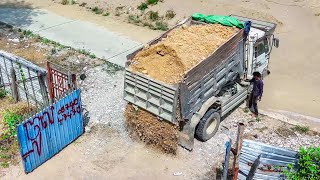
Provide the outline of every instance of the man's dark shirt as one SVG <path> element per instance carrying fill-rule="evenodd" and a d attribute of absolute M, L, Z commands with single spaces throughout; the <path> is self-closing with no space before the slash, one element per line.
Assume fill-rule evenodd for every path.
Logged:
<path fill-rule="evenodd" d="M 262 97 L 263 91 L 263 81 L 261 80 L 256 80 L 254 77 L 253 79 L 249 81 L 252 83 L 253 83 L 253 87 L 252 92 L 253 96 L 258 97 L 260 97 L 258 96 Z"/>

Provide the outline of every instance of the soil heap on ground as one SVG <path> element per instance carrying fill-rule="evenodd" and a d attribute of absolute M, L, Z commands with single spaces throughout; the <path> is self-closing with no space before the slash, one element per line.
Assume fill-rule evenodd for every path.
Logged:
<path fill-rule="evenodd" d="M 139 139 L 147 144 L 152 146 L 166 153 L 172 154 L 176 154 L 177 149 L 178 131 L 177 127 L 165 121 L 161 121 L 154 115 L 142 109 L 135 109 L 130 103 L 126 107 L 125 113 L 126 125 L 130 132 L 131 136 Z"/>
<path fill-rule="evenodd" d="M 183 74 L 205 59 L 210 55 L 239 30 L 234 27 L 228 27 L 217 24 L 210 24 L 208 25 L 201 25 L 183 26 L 173 30 L 164 38 L 158 43 L 145 48 L 136 54 L 129 68 L 147 75 L 154 79 L 161 81 L 168 84 L 175 84 L 182 81 Z"/>

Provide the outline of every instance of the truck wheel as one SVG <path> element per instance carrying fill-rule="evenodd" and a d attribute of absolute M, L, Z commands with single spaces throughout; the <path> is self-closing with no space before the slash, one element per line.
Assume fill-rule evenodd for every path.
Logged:
<path fill-rule="evenodd" d="M 205 141 L 206 141 L 213 137 L 217 131 L 219 127 L 220 121 L 220 114 L 214 109 L 209 109 L 205 114 L 197 125 L 195 134 L 197 139 L 204 142 Z"/>

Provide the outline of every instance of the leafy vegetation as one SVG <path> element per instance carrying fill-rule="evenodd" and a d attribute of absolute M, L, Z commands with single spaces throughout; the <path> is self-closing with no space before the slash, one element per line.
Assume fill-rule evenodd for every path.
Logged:
<path fill-rule="evenodd" d="M 155 28 L 155 30 L 160 30 L 165 31 L 169 29 L 168 26 L 168 24 L 166 22 L 162 21 L 157 21 L 155 25 L 156 25 Z"/>
<path fill-rule="evenodd" d="M 106 12 L 102 15 L 105 16 L 109 16 L 111 14 L 108 12 Z"/>
<path fill-rule="evenodd" d="M 148 4 L 143 2 L 144 3 L 142 3 L 137 7 L 139 10 L 143 11 L 148 8 Z"/>
<path fill-rule="evenodd" d="M 147 4 L 150 5 L 152 5 L 157 4 L 159 0 L 147 0 Z"/>
<path fill-rule="evenodd" d="M 309 127 L 305 126 L 301 126 L 297 125 L 293 127 L 292 126 L 291 130 L 297 132 L 304 134 L 308 132 L 309 131 Z"/>
<path fill-rule="evenodd" d="M 6 98 L 7 92 L 4 88 L 0 88 L 0 99 L 3 99 L 5 96 Z"/>
<path fill-rule="evenodd" d="M 288 170 L 284 171 L 285 176 L 290 180 L 301 180 L 305 179 L 312 180 L 316 180 L 320 179 L 320 147 L 311 147 L 306 149 L 301 147 L 298 153 L 298 157 L 299 157 L 297 165 L 295 166 L 291 164 L 288 165 Z"/>
<path fill-rule="evenodd" d="M 172 10 L 168 10 L 165 15 L 166 19 L 171 20 L 169 19 L 173 19 L 176 15 L 176 13 Z"/>
<path fill-rule="evenodd" d="M 153 21 L 155 21 L 159 19 L 160 17 L 159 18 L 159 13 L 154 11 L 150 11 L 148 12 L 149 14 L 149 19 Z"/>
<path fill-rule="evenodd" d="M 92 7 L 92 11 L 96 14 L 102 14 L 103 13 L 103 9 L 100 8 L 96 6 L 93 8 Z"/>
<path fill-rule="evenodd" d="M 22 122 L 22 116 L 17 114 L 11 111 L 7 110 L 3 112 L 3 122 L 5 126 L 6 129 L 2 137 L 4 139 L 6 139 L 14 137 L 16 134 L 16 126 L 20 123 Z"/>

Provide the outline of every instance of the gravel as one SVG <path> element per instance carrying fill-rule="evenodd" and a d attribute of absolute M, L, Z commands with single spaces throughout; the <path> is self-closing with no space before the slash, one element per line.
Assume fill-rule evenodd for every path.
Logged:
<path fill-rule="evenodd" d="M 106 71 L 108 65 L 104 64 L 94 68 L 88 69 L 85 73 L 87 77 L 84 81 L 80 82 L 82 93 L 81 95 L 84 107 L 85 110 L 89 112 L 89 118 L 90 116 L 89 124 L 105 124 L 109 126 L 113 129 L 120 133 L 125 133 L 127 132 L 124 125 L 124 114 L 123 114 L 126 103 L 123 99 L 123 90 L 124 80 L 123 71 L 119 71 L 114 74 L 111 74 Z"/>

